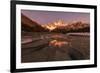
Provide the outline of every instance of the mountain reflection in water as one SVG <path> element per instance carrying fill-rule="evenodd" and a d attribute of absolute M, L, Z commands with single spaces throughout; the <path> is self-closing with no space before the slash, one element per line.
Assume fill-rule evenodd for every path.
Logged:
<path fill-rule="evenodd" d="M 61 47 L 64 45 L 68 45 L 70 43 L 66 41 L 53 40 L 49 42 L 49 44 L 50 46 Z"/>
<path fill-rule="evenodd" d="M 89 47 L 90 49 L 89 43 L 90 45 L 89 40 L 90 42 L 89 37 L 89 36 L 76 35 L 72 36 L 74 35 L 71 36 L 67 34 L 53 33 L 50 34 L 46 33 L 36 33 L 32 34 L 28 36 L 26 35 L 22 36 L 21 43 L 22 43 L 21 48 L 22 46 L 22 57 L 21 55 L 22 59 L 22 62 L 38 62 L 53 61 L 57 61 L 72 60 L 85 60 L 90 58 L 90 52 Z"/>

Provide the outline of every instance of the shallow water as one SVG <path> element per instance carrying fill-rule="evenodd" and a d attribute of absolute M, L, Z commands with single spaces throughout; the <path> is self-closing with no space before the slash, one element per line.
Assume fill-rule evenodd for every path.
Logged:
<path fill-rule="evenodd" d="M 21 59 L 22 57 L 22 62 L 38 62 L 51 61 L 55 61 L 70 60 L 82 60 L 89 59 L 90 57 L 90 41 L 89 36 L 72 36 L 64 34 L 54 33 L 56 34 L 52 33 L 54 34 L 50 33 L 52 34 L 42 34 L 42 32 L 40 36 L 40 33 L 38 37 L 38 34 L 34 36 L 34 34 L 32 34 L 32 38 L 28 37 L 30 38 L 24 40 L 32 39 L 30 40 L 32 40 L 31 43 L 27 42 L 25 42 L 25 46 L 23 43 L 22 46 L 22 54 Z"/>

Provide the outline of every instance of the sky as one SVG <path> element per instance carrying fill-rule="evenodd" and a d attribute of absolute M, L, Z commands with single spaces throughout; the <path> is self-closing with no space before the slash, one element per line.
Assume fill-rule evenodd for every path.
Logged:
<path fill-rule="evenodd" d="M 60 19 L 67 23 L 73 22 L 76 21 L 80 21 L 90 23 L 90 13 L 84 13 L 80 12 L 82 13 L 76 12 L 60 12 L 56 11 L 58 12 L 54 11 L 44 11 L 30 10 L 21 10 L 21 14 L 22 13 L 29 18 L 34 21 L 35 21 L 40 24 L 45 24 L 49 23 L 54 22 Z"/>

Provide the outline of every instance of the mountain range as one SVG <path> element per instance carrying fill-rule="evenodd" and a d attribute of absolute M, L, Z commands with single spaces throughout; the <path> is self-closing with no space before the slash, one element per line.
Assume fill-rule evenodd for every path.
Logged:
<path fill-rule="evenodd" d="M 59 32 L 63 33 L 72 32 L 89 32 L 90 30 L 90 24 L 88 23 L 86 23 L 79 21 L 74 22 L 70 23 L 66 23 L 62 20 L 58 20 L 54 22 L 46 24 L 40 24 L 33 20 L 32 20 L 23 14 L 21 14 L 21 23 L 22 31 L 36 32 Z"/>
<path fill-rule="evenodd" d="M 52 32 L 64 32 L 62 33 L 71 32 L 89 32 L 90 30 L 90 24 L 89 23 L 85 23 L 80 21 L 70 23 L 66 23 L 62 20 L 59 20 L 52 23 L 49 23 L 41 26 L 47 28 Z"/>

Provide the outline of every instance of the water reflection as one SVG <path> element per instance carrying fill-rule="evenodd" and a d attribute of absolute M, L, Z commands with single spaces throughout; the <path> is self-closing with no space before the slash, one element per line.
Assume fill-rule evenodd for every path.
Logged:
<path fill-rule="evenodd" d="M 58 40 L 52 40 L 49 42 L 49 46 L 60 47 L 62 47 L 64 45 L 69 45 L 69 42 L 68 41 Z"/>
<path fill-rule="evenodd" d="M 32 38 L 32 36 L 22 36 L 21 40 L 21 44 L 24 44 L 29 43 L 33 41 Z"/>

